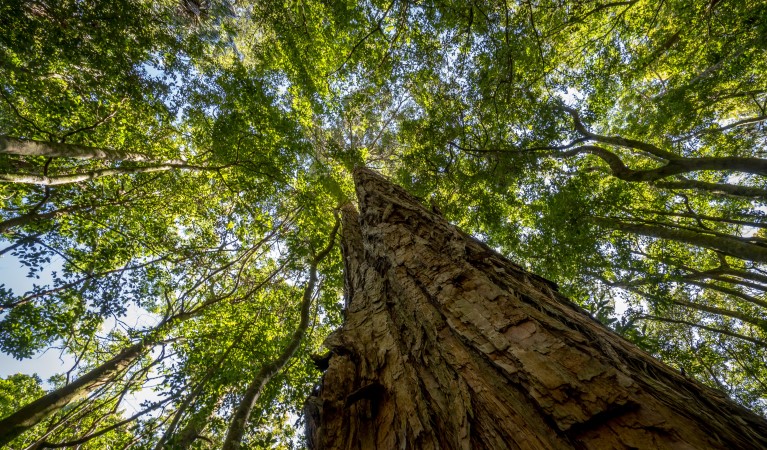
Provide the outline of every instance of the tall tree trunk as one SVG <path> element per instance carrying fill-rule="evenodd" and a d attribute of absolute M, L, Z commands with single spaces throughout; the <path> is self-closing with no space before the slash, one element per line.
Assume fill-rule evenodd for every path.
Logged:
<path fill-rule="evenodd" d="M 767 448 L 767 422 L 714 390 L 682 376 L 608 330 L 555 290 L 554 284 L 529 273 L 420 205 L 412 196 L 365 168 L 354 171 L 361 215 L 346 211 L 343 234 L 347 308 L 344 326 L 325 340 L 332 356 L 316 396 L 306 401 L 307 437 L 313 449 L 433 448 L 470 449 L 666 448 Z"/>

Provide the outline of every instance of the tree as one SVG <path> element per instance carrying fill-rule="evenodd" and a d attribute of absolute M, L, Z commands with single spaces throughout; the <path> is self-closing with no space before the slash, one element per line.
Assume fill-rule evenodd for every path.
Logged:
<path fill-rule="evenodd" d="M 528 272 L 455 227 L 394 184 L 366 168 L 354 171 L 360 214 L 350 206 L 344 210 L 343 248 L 346 267 L 346 316 L 344 326 L 324 341 L 330 352 L 328 366 L 316 396 L 306 401 L 307 431 L 311 448 L 396 448 L 412 444 L 420 448 L 683 448 L 756 448 L 767 445 L 767 422 L 715 391 L 662 364 L 603 326 L 558 292 L 555 284 Z"/>
<path fill-rule="evenodd" d="M 43 351 L 58 351 L 74 362 L 45 385 L 47 393 L 60 392 L 137 342 L 149 345 L 126 369 L 49 414 L 9 443 L 12 448 L 72 446 L 166 448 L 222 447 L 289 448 L 299 441 L 294 419 L 319 376 L 310 356 L 341 321 L 342 262 L 335 249 L 319 264 L 311 303 L 303 301 L 315 253 L 331 241 L 334 211 L 353 197 L 352 169 L 360 164 L 383 172 L 456 224 L 533 272 L 557 282 L 562 293 L 646 351 L 761 414 L 767 413 L 767 283 L 764 169 L 767 11 L 763 3 L 750 1 L 670 2 L 495 1 L 469 4 L 451 0 L 350 2 L 217 0 L 9 0 L 0 5 L 0 207 L 0 255 L 20 264 L 33 284 L 21 293 L 0 285 L 0 351 L 22 360 Z M 212 299 L 221 299 L 198 315 L 167 325 L 156 339 L 144 340 L 165 318 L 184 313 Z M 4 421 L 46 393 L 30 389 L 17 404 L 0 398 Z M 132 396 L 152 397 L 137 407 Z"/>

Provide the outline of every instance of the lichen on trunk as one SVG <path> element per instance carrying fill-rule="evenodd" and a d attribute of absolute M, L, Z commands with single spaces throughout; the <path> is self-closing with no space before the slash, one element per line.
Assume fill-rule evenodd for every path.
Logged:
<path fill-rule="evenodd" d="M 555 285 L 522 269 L 480 242 L 457 229 L 400 188 L 369 169 L 357 169 L 355 175 L 360 215 L 349 206 L 344 210 L 343 248 L 346 271 L 346 315 L 344 325 L 324 342 L 332 354 L 320 386 L 306 404 L 307 438 L 312 449 L 434 448 L 466 449 L 665 448 L 767 448 L 767 422 L 717 392 L 667 367 L 598 323 L 557 291 Z"/>

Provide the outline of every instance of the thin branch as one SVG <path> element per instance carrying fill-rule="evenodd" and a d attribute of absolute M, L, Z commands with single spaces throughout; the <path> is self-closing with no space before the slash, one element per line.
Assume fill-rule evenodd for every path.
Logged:
<path fill-rule="evenodd" d="M 574 123 L 576 131 L 583 136 L 591 140 L 605 144 L 609 144 L 632 149 L 641 150 L 659 158 L 670 161 L 678 158 L 677 154 L 661 149 L 654 145 L 640 141 L 619 136 L 606 136 L 593 133 L 587 129 L 583 123 L 577 110 L 563 105 L 555 105 L 554 109 L 565 112 L 570 115 Z"/>
<path fill-rule="evenodd" d="M 758 346 L 767 347 L 767 342 L 762 341 L 754 338 L 723 329 L 708 326 L 679 319 L 673 319 L 649 315 L 636 316 L 638 320 L 647 320 L 686 325 L 692 327 L 704 329 L 711 332 L 725 335 L 750 342 Z"/>
<path fill-rule="evenodd" d="M 94 123 L 90 125 L 76 129 L 66 133 L 61 137 L 60 141 L 63 142 L 68 137 L 77 133 L 94 129 L 106 122 L 115 116 L 119 110 L 120 106 L 127 98 L 123 98 L 113 112 L 102 118 L 98 120 Z"/>
<path fill-rule="evenodd" d="M 34 129 L 43 134 L 48 135 L 50 140 L 54 140 L 55 135 L 50 132 L 42 130 L 36 123 L 22 114 L 11 101 L 5 93 L 4 89 L 0 88 L 0 97 L 2 97 L 15 114 L 21 119 L 31 125 Z"/>
<path fill-rule="evenodd" d="M 377 32 L 382 32 L 382 26 L 383 22 L 396 2 L 396 0 L 393 0 L 384 12 L 380 19 L 377 21 L 376 26 L 358 41 L 352 48 L 348 54 L 344 61 L 338 68 L 326 75 L 327 78 L 341 71 L 351 59 L 354 54 L 363 43 L 371 36 Z"/>
<path fill-rule="evenodd" d="M 168 398 L 156 403 L 153 405 L 142 410 L 130 417 L 98 431 L 87 435 L 75 440 L 59 443 L 55 443 L 43 442 L 39 448 L 44 449 L 48 448 L 50 449 L 55 448 L 72 447 L 81 445 L 91 440 L 132 422 L 144 415 L 154 410 L 159 408 L 169 402 L 173 397 Z"/>
<path fill-rule="evenodd" d="M 735 128 L 748 125 L 757 124 L 767 120 L 767 115 L 764 114 L 759 116 L 740 120 L 725 126 L 711 129 L 707 129 L 672 140 L 673 143 L 678 143 L 709 133 L 720 133 Z"/>

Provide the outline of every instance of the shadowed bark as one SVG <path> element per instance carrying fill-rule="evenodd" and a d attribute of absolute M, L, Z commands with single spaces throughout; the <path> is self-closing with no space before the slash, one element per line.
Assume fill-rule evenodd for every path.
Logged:
<path fill-rule="evenodd" d="M 520 268 L 480 242 L 463 233 L 426 208 L 401 189 L 368 169 L 357 169 L 355 177 L 360 213 L 345 209 L 343 236 L 347 309 L 344 325 L 324 342 L 333 354 L 317 393 L 306 402 L 307 438 L 312 449 L 371 449 L 394 448 L 443 449 L 601 449 L 614 448 L 719 449 L 767 447 L 767 422 L 714 390 L 680 375 L 607 329 L 555 290 L 557 286 Z"/>

